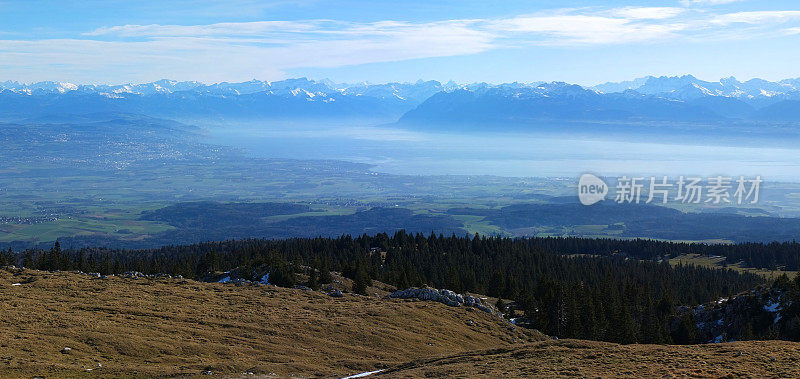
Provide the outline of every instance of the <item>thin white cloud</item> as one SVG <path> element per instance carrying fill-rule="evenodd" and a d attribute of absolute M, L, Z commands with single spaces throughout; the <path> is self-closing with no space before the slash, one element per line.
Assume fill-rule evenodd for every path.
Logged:
<path fill-rule="evenodd" d="M 739 12 L 726 14 L 717 16 L 712 19 L 711 23 L 719 25 L 727 25 L 739 23 L 744 24 L 759 24 L 785 22 L 800 19 L 800 11 L 753 11 L 749 12 Z"/>
<path fill-rule="evenodd" d="M 59 39 L 24 41 L 0 40 L 0 67 L 13 67 L 14 78 L 25 80 L 33 74 L 58 73 L 59 77 L 51 78 L 84 81 L 118 81 L 121 76 L 130 81 L 152 80 L 151 76 L 209 81 L 246 80 L 256 77 L 271 79 L 282 77 L 282 70 L 300 67 L 331 67 L 479 53 L 492 48 L 493 36 L 487 32 L 471 28 L 468 21 L 449 21 L 419 24 L 396 22 L 338 25 L 333 29 L 327 21 L 324 27 L 308 28 L 309 23 L 287 24 L 277 34 L 264 31 L 274 29 L 274 24 L 254 23 L 237 23 L 200 26 L 149 25 L 141 27 L 134 25 L 93 31 L 90 36 L 102 36 L 104 40 L 86 39 Z M 134 39 L 112 39 L 123 35 Z"/>
<path fill-rule="evenodd" d="M 518 17 L 490 22 L 490 28 L 500 33 L 513 33 L 513 37 L 521 39 L 530 39 L 544 45 L 595 44 L 616 44 L 647 41 L 666 38 L 685 28 L 683 23 L 668 23 L 662 24 L 635 22 L 639 19 L 590 15 L 569 15 L 549 15 Z"/>
<path fill-rule="evenodd" d="M 500 48 L 536 45 L 543 46 L 607 45 L 641 43 L 683 39 L 689 41 L 752 38 L 776 35 L 796 34 L 800 26 L 800 11 L 778 11 L 719 13 L 672 7 L 625 7 L 605 10 L 593 8 L 567 9 L 496 19 L 446 20 L 435 22 L 380 21 L 376 22 L 347 22 L 332 20 L 234 22 L 199 25 L 116 25 L 91 30 L 73 39 L 0 40 L 0 70 L 16 79 L 65 79 L 83 81 L 143 81 L 163 77 L 209 81 L 242 80 L 257 78 L 274 79 L 282 76 L 282 72 L 307 67 L 321 68 L 474 54 Z M 52 74 L 52 78 L 42 78 L 43 73 Z"/>
<path fill-rule="evenodd" d="M 790 28 L 784 29 L 785 34 L 790 35 L 796 35 L 800 34 L 800 27 L 796 27 L 794 28 Z"/>
<path fill-rule="evenodd" d="M 87 36 L 102 36 L 109 35 L 121 37 L 166 37 L 195 36 L 207 36 L 222 35 L 226 36 L 247 35 L 270 33 L 301 33 L 320 30 L 326 22 L 322 20 L 314 21 L 267 21 L 232 23 L 218 23 L 206 25 L 160 25 L 156 24 L 146 25 L 125 25 L 99 28 L 83 34 Z"/>
<path fill-rule="evenodd" d="M 673 18 L 687 11 L 685 10 L 687 9 L 675 7 L 623 7 L 625 8 L 620 8 L 610 11 L 609 14 L 621 17 L 628 19 L 643 20 L 649 19 L 656 20 Z"/>
<path fill-rule="evenodd" d="M 685 6 L 690 6 L 694 5 L 701 6 L 711 6 L 728 4 L 732 3 L 746 1 L 744 0 L 681 0 L 681 4 Z"/>

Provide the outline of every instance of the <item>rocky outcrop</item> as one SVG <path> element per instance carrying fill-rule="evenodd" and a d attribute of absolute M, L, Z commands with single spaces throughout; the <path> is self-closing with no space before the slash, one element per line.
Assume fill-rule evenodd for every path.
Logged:
<path fill-rule="evenodd" d="M 419 288 L 409 288 L 404 290 L 398 290 L 388 296 L 391 298 L 410 299 L 417 299 L 427 301 L 433 301 L 456 307 L 464 306 L 476 308 L 492 314 L 498 314 L 494 307 L 487 302 L 480 298 L 465 294 L 458 294 L 453 291 L 445 289 Z"/>
<path fill-rule="evenodd" d="M 723 298 L 710 303 L 691 308 L 686 306 L 679 310 L 679 314 L 691 313 L 697 328 L 699 342 L 715 343 L 732 341 L 756 339 L 793 339 L 797 329 L 792 301 L 785 291 L 773 286 L 772 288 L 762 287 L 728 298 Z"/>

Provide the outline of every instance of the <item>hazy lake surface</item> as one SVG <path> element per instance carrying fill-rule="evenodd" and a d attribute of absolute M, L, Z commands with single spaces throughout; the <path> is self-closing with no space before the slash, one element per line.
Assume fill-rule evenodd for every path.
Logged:
<path fill-rule="evenodd" d="M 661 143 L 658 138 L 649 137 L 640 141 L 630 138 L 623 141 L 598 136 L 589 138 L 555 134 L 435 133 L 415 132 L 392 128 L 363 126 L 313 127 L 290 125 L 249 125 L 245 126 L 208 128 L 209 142 L 242 148 L 253 156 L 273 158 L 314 159 L 332 159 L 373 164 L 376 171 L 399 174 L 424 175 L 493 175 L 523 177 L 528 176 L 576 176 L 587 171 L 609 176 L 628 175 L 649 175 L 751 176 L 760 175 L 766 180 L 799 182 L 800 175 L 800 143 L 797 148 L 752 144 L 745 146 L 721 146 L 690 138 L 683 142 Z"/>

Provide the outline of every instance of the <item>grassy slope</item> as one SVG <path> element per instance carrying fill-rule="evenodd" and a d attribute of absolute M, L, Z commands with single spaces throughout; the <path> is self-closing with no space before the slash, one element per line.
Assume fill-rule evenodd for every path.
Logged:
<path fill-rule="evenodd" d="M 524 347 L 506 348 L 454 354 L 447 356 L 414 361 L 388 369 L 374 377 L 574 377 L 742 377 L 800 377 L 800 344 L 786 341 L 755 341 L 686 346 L 640 345 L 621 345 L 601 342 L 574 340 L 533 342 Z"/>
<path fill-rule="evenodd" d="M 742 272 L 747 272 L 763 276 L 769 280 L 773 280 L 784 274 L 793 279 L 797 275 L 798 271 L 778 270 L 774 270 L 758 269 L 750 267 L 745 267 L 741 262 L 733 264 L 724 265 L 725 257 L 720 257 L 704 256 L 697 254 L 684 254 L 669 260 L 669 263 L 674 266 L 679 265 L 691 265 L 712 268 L 727 268 Z"/>
<path fill-rule="evenodd" d="M 342 298 L 333 298 L 320 293 L 266 286 L 240 286 L 172 279 L 128 279 L 113 277 L 102 279 L 71 273 L 53 273 L 0 269 L 0 377 L 41 375 L 58 377 L 91 374 L 120 375 L 196 375 L 207 368 L 216 373 L 236 374 L 249 371 L 262 374 L 317 376 L 334 376 L 373 370 L 423 357 L 480 349 L 519 346 L 522 340 L 537 340 L 542 337 L 519 329 L 512 331 L 509 324 L 483 312 L 432 303 L 346 295 Z M 92 368 L 101 363 L 103 367 L 87 373 L 82 367 Z M 65 347 L 73 348 L 69 355 L 59 352 Z"/>

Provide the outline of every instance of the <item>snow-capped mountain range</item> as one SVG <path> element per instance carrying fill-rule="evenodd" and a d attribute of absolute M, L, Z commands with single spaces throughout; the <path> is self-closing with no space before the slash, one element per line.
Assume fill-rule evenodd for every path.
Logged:
<path fill-rule="evenodd" d="M 682 100 L 690 100 L 707 96 L 718 96 L 736 98 L 745 101 L 750 101 L 761 98 L 786 97 L 798 97 L 800 89 L 800 79 L 787 79 L 776 82 L 771 82 L 760 79 L 752 79 L 742 83 L 733 77 L 723 78 L 716 82 L 703 81 L 691 75 L 669 77 L 663 76 L 659 77 L 649 76 L 619 83 L 607 83 L 596 86 L 592 89 L 605 93 L 623 92 L 627 90 L 632 90 L 642 94 L 654 95 Z"/>
<path fill-rule="evenodd" d="M 0 90 L 29 95 L 38 95 L 75 93 L 94 94 L 115 98 L 131 95 L 143 96 L 182 93 L 193 93 L 220 96 L 235 96 L 259 93 L 282 96 L 295 96 L 326 99 L 339 95 L 367 96 L 385 99 L 397 99 L 421 102 L 432 94 L 447 89 L 441 83 L 434 81 L 419 81 L 415 83 L 398 83 L 376 84 L 363 83 L 351 85 L 334 83 L 327 80 L 316 81 L 305 78 L 297 78 L 271 82 L 267 81 L 253 80 L 247 82 L 206 84 L 195 81 L 177 81 L 164 79 L 150 83 L 113 85 L 88 85 L 49 81 L 26 84 L 13 81 L 0 82 Z"/>
<path fill-rule="evenodd" d="M 689 100 L 707 96 L 721 96 L 747 100 L 762 97 L 797 97 L 800 93 L 800 78 L 772 82 L 760 79 L 752 79 L 741 83 L 735 77 L 723 78 L 716 82 L 703 81 L 691 75 L 662 77 L 649 76 L 621 82 L 611 82 L 589 87 L 579 87 L 560 82 L 509 83 L 497 84 L 480 83 L 460 84 L 452 82 L 443 84 L 436 81 L 419 81 L 415 83 L 357 84 L 339 84 L 326 80 L 318 81 L 301 78 L 270 82 L 257 80 L 235 83 L 226 82 L 210 84 L 194 81 L 177 81 L 165 79 L 148 83 L 112 85 L 78 84 L 48 81 L 26 84 L 13 81 L 0 82 L 0 90 L 29 95 L 64 94 L 71 92 L 94 94 L 109 96 L 169 94 L 183 92 L 191 92 L 224 96 L 231 96 L 264 93 L 274 95 L 316 97 L 325 98 L 336 95 L 368 96 L 385 99 L 392 98 L 421 102 L 435 93 L 443 91 L 465 90 L 478 92 L 496 89 L 504 91 L 527 90 L 542 92 L 558 91 L 564 88 L 593 90 L 605 94 L 633 91 L 646 95 L 652 95 L 681 100 Z"/>
<path fill-rule="evenodd" d="M 741 82 L 732 77 L 710 82 L 688 75 L 672 77 L 645 77 L 629 81 L 586 87 L 560 82 L 512 83 L 497 84 L 477 83 L 465 84 L 419 81 L 415 83 L 357 84 L 339 84 L 326 80 L 319 81 L 302 78 L 270 82 L 255 80 L 244 82 L 206 84 L 194 81 L 161 80 L 149 83 L 116 85 L 90 85 L 59 82 L 42 82 L 27 84 L 10 81 L 0 82 L 0 114 L 6 118 L 38 116 L 46 114 L 80 114 L 96 112 L 126 112 L 162 117 L 191 118 L 304 118 L 349 117 L 418 124 L 439 123 L 456 123 L 531 122 L 544 120 L 661 121 L 721 121 L 734 119 L 791 122 L 800 121 L 800 79 L 790 79 L 773 82 L 757 79 Z"/>

